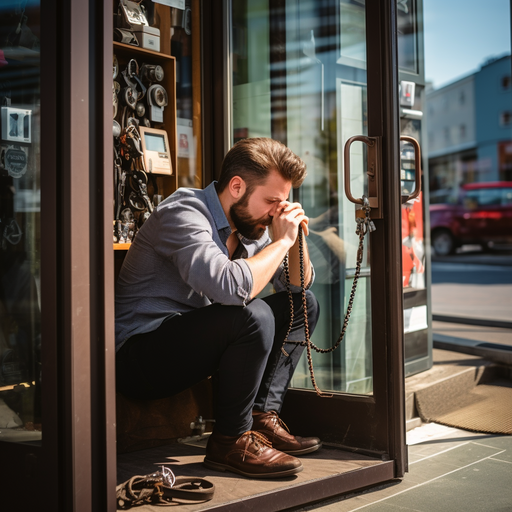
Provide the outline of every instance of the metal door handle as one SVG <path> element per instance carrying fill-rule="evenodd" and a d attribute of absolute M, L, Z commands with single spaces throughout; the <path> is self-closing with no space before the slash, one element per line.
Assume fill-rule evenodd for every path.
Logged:
<path fill-rule="evenodd" d="M 345 194 L 349 201 L 359 205 L 363 205 L 363 198 L 354 198 L 351 192 L 350 179 L 351 175 L 350 170 L 350 147 L 353 142 L 358 141 L 362 142 L 367 145 L 367 163 L 368 189 L 368 199 L 371 209 L 371 216 L 374 220 L 382 218 L 381 184 L 381 137 L 372 137 L 357 135 L 347 139 L 344 148 L 344 172 Z"/>
<path fill-rule="evenodd" d="M 400 140 L 410 143 L 414 147 L 415 159 L 415 186 L 414 191 L 410 195 L 406 197 L 402 197 L 402 203 L 405 203 L 409 201 L 418 197 L 421 191 L 421 151 L 420 146 L 417 140 L 412 137 L 408 136 L 401 136 Z"/>

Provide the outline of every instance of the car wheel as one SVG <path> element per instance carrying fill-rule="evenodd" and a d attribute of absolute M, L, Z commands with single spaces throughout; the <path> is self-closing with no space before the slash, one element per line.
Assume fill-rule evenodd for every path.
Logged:
<path fill-rule="evenodd" d="M 455 242 L 453 236 L 450 232 L 446 230 L 438 231 L 432 234 L 432 245 L 435 251 L 436 255 L 441 256 L 445 256 L 449 255 L 453 253 L 455 249 Z"/>

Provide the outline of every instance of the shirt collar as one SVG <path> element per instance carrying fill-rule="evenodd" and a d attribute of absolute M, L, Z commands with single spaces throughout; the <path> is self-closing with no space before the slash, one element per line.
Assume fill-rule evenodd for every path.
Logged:
<path fill-rule="evenodd" d="M 204 190 L 206 201 L 208 208 L 211 213 L 220 236 L 224 243 L 226 243 L 227 239 L 231 233 L 231 228 L 228 221 L 221 204 L 217 193 L 216 186 L 217 182 L 213 180 Z"/>

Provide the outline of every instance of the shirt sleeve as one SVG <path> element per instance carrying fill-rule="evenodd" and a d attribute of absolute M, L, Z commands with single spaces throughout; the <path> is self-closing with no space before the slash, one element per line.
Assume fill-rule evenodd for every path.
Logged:
<path fill-rule="evenodd" d="M 251 293 L 253 284 L 252 274 L 246 261 L 242 259 L 232 261 L 213 239 L 213 226 L 203 205 L 181 203 L 180 208 L 172 209 L 163 209 L 152 213 L 161 216 L 158 223 L 162 232 L 158 236 L 158 243 L 154 245 L 155 250 L 160 256 L 171 260 L 178 270 L 181 277 L 196 293 L 206 296 L 210 301 L 227 305 L 246 305 Z"/>

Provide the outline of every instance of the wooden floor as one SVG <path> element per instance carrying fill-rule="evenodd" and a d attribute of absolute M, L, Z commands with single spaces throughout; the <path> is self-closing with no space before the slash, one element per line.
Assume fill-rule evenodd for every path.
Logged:
<path fill-rule="evenodd" d="M 255 510 L 269 512 L 273 510 L 281 510 L 379 483 L 393 478 L 393 463 L 363 455 L 345 451 L 332 447 L 325 447 L 314 453 L 301 458 L 305 469 L 297 475 L 283 479 L 253 480 L 240 477 L 233 473 L 216 472 L 203 466 L 204 448 L 195 447 L 177 443 L 147 450 L 118 455 L 118 483 L 122 483 L 135 475 L 144 475 L 154 472 L 162 465 L 170 467 L 176 476 L 196 476 L 206 478 L 215 484 L 215 495 L 212 501 L 196 504 L 176 504 L 171 510 L 197 511 L 201 510 L 246 511 Z M 162 511 L 161 507 L 145 506 L 136 508 L 141 511 Z"/>

